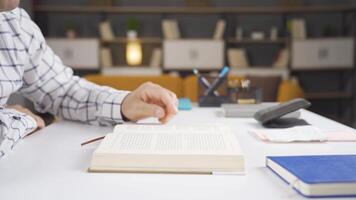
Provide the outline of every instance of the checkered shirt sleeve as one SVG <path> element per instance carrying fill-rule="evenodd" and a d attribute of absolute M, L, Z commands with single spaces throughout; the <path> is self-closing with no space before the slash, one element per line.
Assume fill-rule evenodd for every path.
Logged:
<path fill-rule="evenodd" d="M 0 12 L 0 101 L 2 108 L 0 111 L 0 158 L 8 149 L 12 149 L 19 139 L 35 129 L 36 125 L 32 118 L 26 115 L 13 110 L 4 108 L 9 95 L 14 92 L 19 91 L 26 97 L 34 102 L 36 110 L 40 112 L 48 112 L 65 119 L 84 122 L 96 125 L 110 125 L 118 123 L 122 121 L 121 110 L 121 103 L 128 93 L 127 91 L 121 91 L 108 87 L 100 86 L 73 75 L 72 69 L 64 65 L 47 44 L 38 26 L 34 23 L 23 9 L 18 8 L 8 12 Z"/>

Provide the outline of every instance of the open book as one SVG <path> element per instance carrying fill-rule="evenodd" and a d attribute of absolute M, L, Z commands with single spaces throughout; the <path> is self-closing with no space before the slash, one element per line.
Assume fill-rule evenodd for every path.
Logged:
<path fill-rule="evenodd" d="M 91 172 L 156 172 L 160 173 L 164 172 L 171 173 L 240 173 L 244 171 L 244 159 L 236 137 L 231 132 L 229 127 L 218 125 L 219 126 L 209 125 L 204 126 L 168 125 L 117 125 L 112 133 L 107 135 L 93 154 L 89 170 Z"/>

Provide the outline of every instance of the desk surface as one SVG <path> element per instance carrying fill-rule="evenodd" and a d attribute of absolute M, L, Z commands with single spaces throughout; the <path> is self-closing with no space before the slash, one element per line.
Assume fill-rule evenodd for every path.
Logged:
<path fill-rule="evenodd" d="M 102 135 L 111 131 L 112 127 L 98 127 L 65 121 L 54 124 L 23 140 L 12 153 L 0 162 L 0 197 L 5 200 L 20 199 L 52 199 L 81 199 L 85 200 L 96 199 L 103 199 L 107 200 L 114 199 L 152 199 L 156 200 L 163 199 L 200 199 L 204 200 L 211 199 L 222 199 L 226 200 L 233 199 L 301 199 L 303 198 L 290 189 L 286 184 L 264 167 L 265 155 L 331 154 L 356 154 L 356 143 L 309 143 L 275 144 L 262 142 L 246 131 L 252 127 L 260 127 L 254 119 L 223 118 L 220 108 L 193 108 L 193 111 L 182 111 L 169 123 L 180 124 L 198 124 L 222 122 L 230 125 L 239 140 L 245 154 L 246 166 L 246 175 L 188 175 L 166 174 L 135 174 L 105 173 L 86 173 L 91 155 L 97 144 L 93 144 L 83 147 L 79 146 L 82 142 Z M 318 125 L 325 130 L 336 130 L 355 131 L 350 128 L 310 112 L 302 111 L 302 117 L 312 124 Z"/>

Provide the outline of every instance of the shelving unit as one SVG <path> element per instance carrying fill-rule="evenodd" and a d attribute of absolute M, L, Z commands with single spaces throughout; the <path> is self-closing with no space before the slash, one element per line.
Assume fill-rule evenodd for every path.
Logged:
<path fill-rule="evenodd" d="M 297 72 L 295 73 L 302 72 L 308 72 L 325 71 L 339 71 L 350 72 L 350 73 L 354 70 L 353 68 L 343 67 L 338 67 L 334 66 L 336 67 L 321 68 L 317 68 L 305 69 L 291 69 L 292 72 Z"/>
<path fill-rule="evenodd" d="M 228 43 L 245 44 L 286 44 L 290 43 L 291 40 L 288 38 L 278 38 L 274 40 L 270 39 L 263 39 L 259 40 L 248 38 L 240 39 L 230 38 L 229 38 L 225 41 Z"/>
<path fill-rule="evenodd" d="M 133 6 L 135 7 L 110 6 L 112 7 L 104 6 L 64 6 L 42 5 L 38 5 L 34 6 L 34 12 L 62 12 L 67 13 L 71 12 L 78 13 L 105 13 L 128 14 L 280 14 L 303 13 L 340 12 L 351 12 L 355 10 L 355 7 L 347 5 L 332 5 L 304 6 L 250 6 L 228 7 L 183 7 L 185 6 L 177 7 L 153 7 L 149 6 L 145 7 Z"/>
<path fill-rule="evenodd" d="M 219 7 L 206 6 L 202 7 L 176 6 L 98 6 L 93 6 L 89 5 L 85 6 L 73 5 L 34 5 L 33 10 L 37 13 L 47 14 L 52 13 L 63 13 L 86 14 L 93 14 L 102 16 L 102 18 L 106 18 L 110 14 L 118 15 L 123 14 L 157 14 L 164 16 L 171 14 L 178 14 L 182 15 L 187 14 L 205 14 L 203 15 L 216 14 L 220 15 L 224 18 L 228 15 L 263 15 L 267 14 L 276 15 L 281 15 L 284 24 L 286 24 L 287 15 L 294 14 L 307 14 L 330 13 L 339 13 L 337 12 L 347 13 L 355 11 L 355 6 L 345 5 L 321 5 L 299 6 L 247 6 L 229 7 L 223 6 Z M 275 40 L 268 39 L 256 40 L 248 38 L 244 38 L 241 40 L 237 40 L 234 38 L 228 37 L 224 39 L 228 45 L 259 45 L 257 44 L 266 45 L 288 45 L 292 42 L 290 38 L 278 38 Z M 139 40 L 145 45 L 160 45 L 164 40 L 160 38 L 146 38 L 144 37 Z M 109 41 L 101 41 L 101 45 L 121 45 L 127 43 L 127 39 L 122 37 Z M 273 63 L 266 63 L 267 65 L 271 65 Z"/>
<path fill-rule="evenodd" d="M 279 48 L 291 46 L 292 40 L 287 34 L 287 21 L 290 16 L 294 17 L 306 14 L 307 15 L 332 14 L 338 13 L 342 15 L 342 20 L 340 23 L 342 27 L 342 34 L 345 35 L 345 31 L 349 25 L 345 23 L 347 16 L 352 16 L 355 22 L 356 11 L 356 7 L 348 5 L 326 5 L 294 6 L 290 7 L 284 6 L 249 6 L 227 7 L 187 7 L 183 6 L 179 7 L 174 6 L 170 7 L 148 6 L 144 7 L 140 6 L 129 7 L 121 6 L 75 6 L 63 5 L 59 6 L 55 5 L 34 5 L 33 9 L 36 14 L 35 19 L 37 14 L 45 16 L 52 13 L 63 14 L 69 13 L 74 14 L 99 15 L 103 19 L 110 15 L 128 15 L 145 14 L 158 16 L 162 19 L 170 15 L 178 16 L 176 15 L 208 15 L 215 14 L 226 20 L 231 15 L 254 15 L 258 16 L 271 15 L 276 15 L 281 18 L 282 28 L 282 33 L 281 37 L 274 40 L 267 38 L 260 40 L 255 40 L 248 38 L 244 38 L 240 40 L 231 37 L 231 33 L 224 38 L 226 44 L 226 48 L 234 47 L 265 46 L 271 46 Z M 316 73 L 335 70 L 338 73 L 351 74 L 355 73 L 354 68 L 350 69 L 344 69 L 339 67 L 324 69 L 292 69 L 290 65 L 285 69 L 277 69 L 257 66 L 253 66 L 247 69 L 241 69 L 233 70 L 232 73 L 238 75 L 243 75 L 247 74 L 256 75 L 281 75 L 285 77 L 293 76 L 300 77 L 307 73 L 311 72 Z M 353 82 L 352 87 L 347 89 L 340 87 L 334 91 L 309 91 L 306 85 L 306 98 L 313 102 L 328 101 L 334 101 L 337 107 L 341 107 L 341 104 L 350 104 L 354 110 L 353 102 L 355 98 L 354 92 L 356 89 Z M 164 39 L 157 37 L 141 37 L 140 42 L 145 46 L 161 46 Z M 124 37 L 119 37 L 112 40 L 100 40 L 101 45 L 110 46 L 124 46 L 128 40 Z M 350 116 L 340 116 L 339 113 L 331 116 L 339 121 L 350 125 L 354 118 L 353 110 Z M 351 23 L 351 30 L 356 31 L 355 25 Z M 38 21 L 46 21 L 39 17 L 38 17 Z M 270 65 L 273 63 L 267 63 L 264 65 Z M 356 34 L 353 32 L 353 38 Z M 236 24 L 236 21 L 231 22 Z M 229 21 L 226 25 L 229 26 Z"/>
<path fill-rule="evenodd" d="M 263 77 L 264 76 L 279 76 L 285 79 L 288 79 L 289 77 L 289 71 L 287 68 L 285 69 L 272 68 L 271 66 L 264 66 L 266 67 L 258 66 L 253 66 L 253 67 L 234 69 L 232 69 L 230 73 L 231 75 L 240 76 L 246 76 L 246 75 Z"/>
<path fill-rule="evenodd" d="M 268 39 L 264 39 L 258 40 L 254 39 L 246 38 L 239 40 L 238 40 L 234 38 L 230 38 L 226 39 L 227 44 L 228 43 L 247 44 L 274 44 L 272 43 L 279 44 L 286 44 L 290 42 L 291 40 L 287 38 L 278 38 L 274 40 Z M 141 37 L 137 40 L 142 43 L 149 43 L 158 44 L 162 43 L 164 39 L 156 37 Z M 112 40 L 101 40 L 102 43 L 127 43 L 128 41 L 128 39 L 124 37 L 119 37 Z"/>
<path fill-rule="evenodd" d="M 146 37 L 141 37 L 137 40 L 141 43 L 148 44 L 160 44 L 164 41 L 163 40 L 162 38 Z M 119 37 L 112 40 L 106 40 L 100 39 L 101 43 L 108 44 L 124 44 L 128 42 L 128 39 L 124 37 Z"/>

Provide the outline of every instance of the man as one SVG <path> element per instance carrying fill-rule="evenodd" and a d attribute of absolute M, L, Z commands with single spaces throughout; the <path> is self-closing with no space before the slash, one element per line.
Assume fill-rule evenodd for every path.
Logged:
<path fill-rule="evenodd" d="M 68 67 L 63 65 L 60 60 L 47 45 L 41 31 L 24 10 L 17 8 L 20 0 L 0 0 L 0 125 L 0 158 L 13 148 L 18 141 L 33 131 L 44 127 L 43 120 L 28 110 L 19 106 L 6 106 L 7 98 L 14 92 L 18 91 L 35 103 L 35 109 L 41 112 L 48 112 L 66 119 L 100 125 L 116 124 L 124 120 L 136 121 L 148 117 L 155 117 L 164 123 L 177 113 L 177 98 L 175 94 L 155 84 L 145 83 L 132 92 L 121 91 L 106 87 L 99 86 L 73 75 L 73 71 Z"/>

